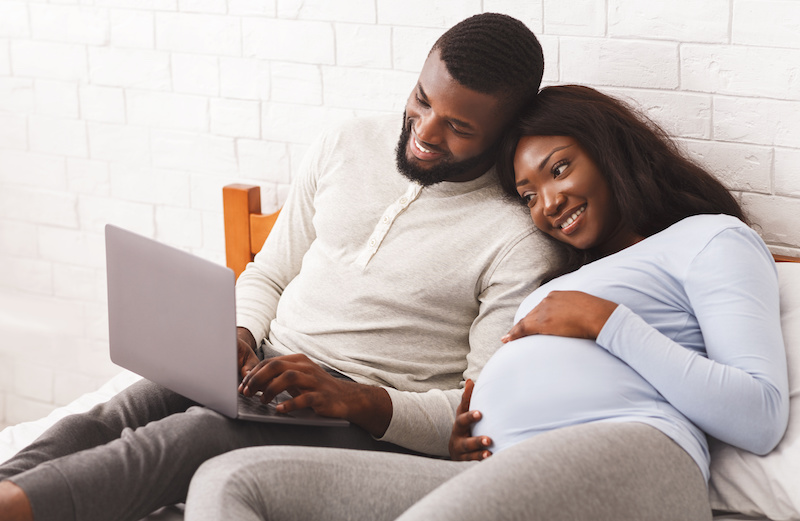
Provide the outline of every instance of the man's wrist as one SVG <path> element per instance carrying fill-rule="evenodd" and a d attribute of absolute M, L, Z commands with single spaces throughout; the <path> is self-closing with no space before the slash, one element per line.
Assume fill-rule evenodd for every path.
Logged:
<path fill-rule="evenodd" d="M 252 333 L 246 328 L 239 326 L 237 328 L 237 336 L 238 340 L 246 342 L 251 348 L 255 353 L 257 346 L 256 341 Z"/>
<path fill-rule="evenodd" d="M 391 421 L 393 410 L 391 398 L 386 390 L 380 387 L 354 383 L 349 384 L 355 386 L 356 392 L 351 394 L 351 402 L 349 406 L 349 412 L 346 419 L 368 431 L 374 437 L 379 438 L 384 435 Z"/>

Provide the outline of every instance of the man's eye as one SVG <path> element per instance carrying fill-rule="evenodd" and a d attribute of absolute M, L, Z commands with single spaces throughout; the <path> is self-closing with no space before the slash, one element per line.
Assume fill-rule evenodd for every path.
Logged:
<path fill-rule="evenodd" d="M 426 108 L 429 107 L 429 104 L 425 101 L 421 99 L 417 94 L 416 97 L 416 101 L 421 105 Z"/>
<path fill-rule="evenodd" d="M 471 135 L 470 133 L 459 129 L 459 128 L 452 124 L 450 124 L 450 126 L 454 133 L 460 136 L 467 136 Z"/>

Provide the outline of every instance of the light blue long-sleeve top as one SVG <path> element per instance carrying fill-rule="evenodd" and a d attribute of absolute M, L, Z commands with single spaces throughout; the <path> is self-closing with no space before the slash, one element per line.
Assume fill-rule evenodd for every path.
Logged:
<path fill-rule="evenodd" d="M 766 454 L 780 441 L 788 421 L 788 383 L 785 352 L 780 324 L 777 275 L 770 252 L 755 232 L 735 218 L 721 215 L 692 216 L 626 249 L 596 261 L 543 285 L 523 301 L 514 320 L 520 320 L 552 290 L 579 290 L 619 304 L 595 341 L 543 335 L 530 336 L 506 344 L 489 360 L 476 383 L 470 409 L 480 410 L 484 417 L 475 427 L 472 434 L 491 436 L 496 452 L 544 431 L 595 421 L 635 421 L 652 425 L 674 440 L 694 459 L 708 481 L 709 453 L 705 433 L 756 454 Z"/>

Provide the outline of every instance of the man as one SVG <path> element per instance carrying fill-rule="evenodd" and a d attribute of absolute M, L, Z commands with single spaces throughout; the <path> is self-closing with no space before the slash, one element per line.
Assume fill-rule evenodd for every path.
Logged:
<path fill-rule="evenodd" d="M 492 168 L 498 139 L 519 108 L 536 94 L 542 76 L 543 60 L 538 40 L 522 23 L 505 15 L 485 14 L 466 19 L 445 33 L 433 46 L 402 117 L 382 117 L 354 121 L 325 136 L 311 148 L 279 219 L 260 253 L 237 281 L 239 356 L 245 396 L 261 391 L 265 401 L 287 388 L 295 397 L 280 406 L 283 411 L 309 407 L 324 415 L 349 419 L 351 428 L 315 428 L 233 421 L 149 382 L 141 382 L 88 414 L 66 418 L 0 470 L 0 519 L 137 519 L 163 505 L 183 501 L 193 472 L 204 460 L 234 449 L 256 445 L 299 444 L 444 455 L 464 379 L 476 377 L 510 325 L 519 302 L 538 284 L 551 256 L 548 245 L 533 229 L 524 207 L 503 199 Z"/>

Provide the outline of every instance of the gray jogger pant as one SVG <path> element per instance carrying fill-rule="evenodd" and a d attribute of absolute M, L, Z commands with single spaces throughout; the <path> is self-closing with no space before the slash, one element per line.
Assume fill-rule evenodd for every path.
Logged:
<path fill-rule="evenodd" d="M 36 521 L 91 521 L 138 520 L 160 507 L 184 501 L 192 475 L 205 460 L 232 450 L 257 445 L 304 445 L 409 452 L 395 445 L 374 440 L 366 431 L 357 427 L 308 427 L 233 420 L 202 407 L 177 394 L 149 381 L 140 381 L 87 413 L 69 416 L 53 426 L 28 447 L 0 467 L 0 480 L 8 479 L 20 487 L 28 495 Z"/>
<path fill-rule="evenodd" d="M 239 450 L 206 462 L 193 478 L 187 501 L 186 521 L 208 521 L 231 518 L 240 521 L 306 521 L 321 520 L 376 521 L 397 519 L 403 521 L 567 520 L 572 521 L 711 521 L 706 484 L 697 464 L 683 449 L 659 431 L 642 423 L 592 423 L 552 431 L 529 439 L 496 454 L 482 462 L 456 462 L 399 454 L 371 453 L 359 451 L 293 447 L 267 447 Z"/>

